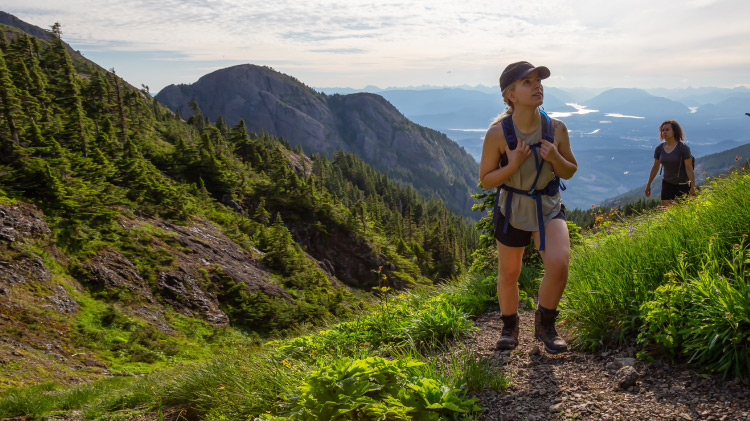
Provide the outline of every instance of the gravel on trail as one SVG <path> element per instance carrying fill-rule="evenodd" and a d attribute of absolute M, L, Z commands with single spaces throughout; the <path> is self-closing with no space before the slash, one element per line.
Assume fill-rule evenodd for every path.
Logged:
<path fill-rule="evenodd" d="M 480 420 L 750 420 L 750 387 L 736 379 L 725 380 L 718 376 L 706 376 L 691 368 L 660 363 L 648 363 L 635 359 L 635 348 L 609 349 L 592 353 L 574 350 L 556 355 L 546 353 L 541 342 L 534 338 L 533 325 L 534 311 L 519 311 L 520 321 L 519 347 L 512 351 L 498 351 L 493 349 L 503 327 L 499 312 L 486 313 L 477 318 L 475 324 L 478 329 L 466 342 L 475 354 L 503 367 L 506 374 L 511 376 L 511 384 L 505 391 L 498 392 L 488 389 L 470 394 L 484 410 L 481 414 Z"/>

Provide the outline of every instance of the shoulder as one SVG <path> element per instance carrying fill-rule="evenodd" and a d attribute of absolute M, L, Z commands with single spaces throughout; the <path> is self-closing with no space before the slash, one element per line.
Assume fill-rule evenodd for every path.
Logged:
<path fill-rule="evenodd" d="M 485 136 L 485 142 L 501 142 L 505 143 L 505 137 L 503 128 L 501 122 L 497 122 L 497 123 L 490 126 Z"/>
<path fill-rule="evenodd" d="M 664 142 L 662 142 L 657 145 L 654 151 L 659 153 L 663 150 L 664 144 Z"/>
<path fill-rule="evenodd" d="M 685 154 L 687 154 L 689 155 L 691 150 L 689 146 L 684 141 L 680 141 L 679 143 L 681 151 Z"/>
<path fill-rule="evenodd" d="M 566 127 L 564 123 L 560 120 L 556 118 L 549 116 L 549 114 L 547 114 L 553 127 L 554 127 L 556 131 L 560 129 L 560 128 L 564 128 Z"/>
<path fill-rule="evenodd" d="M 554 127 L 565 127 L 565 125 L 563 122 L 563 121 L 553 117 L 549 117 L 552 123 Z M 547 115 L 549 116 L 549 114 Z"/>
<path fill-rule="evenodd" d="M 557 141 L 559 137 L 561 141 L 568 138 L 568 131 L 566 126 L 563 121 L 552 117 L 550 117 L 551 123 L 554 130 L 555 138 Z"/>

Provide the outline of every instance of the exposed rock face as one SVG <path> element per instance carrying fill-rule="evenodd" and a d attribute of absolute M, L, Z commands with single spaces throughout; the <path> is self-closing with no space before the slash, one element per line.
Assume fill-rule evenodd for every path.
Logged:
<path fill-rule="evenodd" d="M 12 368 L 16 361 L 24 361 L 17 366 L 27 367 L 28 372 L 23 376 L 35 378 L 27 373 L 46 373 L 46 380 L 70 380 L 65 378 L 67 374 L 53 369 L 51 361 L 63 361 L 70 366 L 81 365 L 80 359 L 69 350 L 66 336 L 70 329 L 61 319 L 78 312 L 79 305 L 63 286 L 56 282 L 50 269 L 45 262 L 45 258 L 36 251 L 40 248 L 51 254 L 56 254 L 49 237 L 51 230 L 44 220 L 42 212 L 32 205 L 20 202 L 12 205 L 0 203 L 0 333 L 0 366 L 9 363 Z M 0 379 L 0 385 L 7 387 L 14 378 L 4 371 Z"/>
<path fill-rule="evenodd" d="M 163 314 L 146 311 L 156 304 L 168 304 L 177 311 L 186 315 L 198 317 L 217 325 L 226 325 L 230 320 L 221 308 L 217 295 L 221 288 L 221 283 L 216 281 L 217 270 L 230 277 L 237 283 L 244 283 L 246 291 L 253 292 L 261 291 L 266 295 L 278 297 L 291 301 L 291 297 L 281 286 L 270 282 L 270 274 L 256 257 L 244 250 L 209 223 L 200 221 L 186 227 L 175 225 L 159 219 L 143 219 L 121 222 L 130 228 L 136 228 L 148 224 L 163 231 L 163 238 L 154 238 L 150 247 L 166 251 L 173 259 L 169 266 L 160 267 L 156 272 L 156 281 L 151 283 L 144 280 L 135 265 L 118 251 L 107 249 L 101 251 L 84 265 L 85 281 L 90 288 L 112 291 L 125 290 L 144 305 L 134 307 L 140 309 L 141 316 L 145 313 L 151 316 L 146 318 L 163 321 Z"/>
<path fill-rule="evenodd" d="M 11 285 L 33 281 L 47 281 L 50 277 L 49 270 L 44 264 L 40 256 L 20 250 L 18 246 L 40 238 L 46 237 L 51 232 L 49 226 L 44 222 L 42 212 L 32 205 L 23 203 L 12 205 L 6 205 L 0 204 L 0 294 L 4 294 Z"/>
<path fill-rule="evenodd" d="M 284 138 L 292 145 L 301 145 L 307 153 L 321 153 L 329 156 L 340 150 L 355 153 L 370 165 L 392 178 L 411 185 L 426 197 L 436 193 L 453 210 L 468 216 L 477 217 L 470 209 L 475 200 L 469 195 L 477 190 L 478 165 L 468 153 L 443 134 L 415 124 L 407 119 L 382 96 L 366 93 L 327 96 L 316 92 L 293 78 L 279 73 L 271 69 L 247 64 L 216 71 L 205 76 L 192 85 L 171 85 L 163 89 L 155 98 L 187 119 L 193 112 L 188 103 L 194 97 L 202 112 L 213 121 L 220 115 L 231 126 L 244 119 L 248 131 L 265 132 Z"/>
<path fill-rule="evenodd" d="M 157 99 L 174 110 L 179 110 L 181 116 L 186 118 L 194 114 L 188 103 L 193 97 L 197 101 L 203 113 L 213 121 L 220 115 L 228 124 L 235 124 L 244 118 L 248 130 L 259 133 L 264 131 L 287 140 L 294 145 L 302 144 L 305 149 L 330 155 L 340 149 L 350 150 L 336 130 L 335 117 L 327 106 L 324 95 L 318 94 L 288 76 L 283 76 L 268 68 L 248 65 L 240 65 L 214 72 L 203 77 L 193 85 L 170 85 L 157 94 Z"/>
<path fill-rule="evenodd" d="M 50 234 L 50 228 L 43 219 L 43 214 L 35 206 L 20 202 L 13 205 L 4 205 L 0 204 L 0 240 L 4 240 L 10 242 L 21 240 L 25 237 L 32 238 L 37 238 Z"/>

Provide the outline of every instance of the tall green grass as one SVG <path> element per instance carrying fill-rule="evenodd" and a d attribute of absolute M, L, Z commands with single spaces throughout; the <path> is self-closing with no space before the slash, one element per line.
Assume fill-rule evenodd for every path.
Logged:
<path fill-rule="evenodd" d="M 744 238 L 750 230 L 750 174 L 746 171 L 740 171 L 714 181 L 704 189 L 699 197 L 684 202 L 662 211 L 656 211 L 620 225 L 613 226 L 608 234 L 603 232 L 588 238 L 583 245 L 573 248 L 570 266 L 570 276 L 562 304 L 566 320 L 576 334 L 574 342 L 584 349 L 595 349 L 603 345 L 631 340 L 641 331 L 648 330 L 646 315 L 658 309 L 671 308 L 675 303 L 666 302 L 650 307 L 646 304 L 665 294 L 663 286 L 675 280 L 686 287 L 697 288 L 701 285 L 708 289 L 700 303 L 702 310 L 689 317 L 722 318 L 720 308 L 726 309 L 725 300 L 735 300 L 731 312 L 747 315 L 747 299 L 749 292 L 743 277 L 732 277 L 732 262 L 736 261 L 739 244 L 746 245 Z M 746 337 L 733 345 L 735 351 L 750 352 L 750 345 Z M 735 353 L 728 349 L 717 351 L 713 347 L 711 353 Z M 715 283 L 707 282 L 709 278 L 724 282 L 722 287 Z M 721 365 L 713 368 L 725 372 L 730 366 Z M 691 361 L 706 363 L 702 357 L 693 357 Z M 675 352 L 662 346 L 666 354 Z M 740 370 L 749 375 L 750 371 L 747 367 Z M 733 370 L 742 363 L 731 365 Z M 682 317 L 673 313 L 672 318 Z"/>

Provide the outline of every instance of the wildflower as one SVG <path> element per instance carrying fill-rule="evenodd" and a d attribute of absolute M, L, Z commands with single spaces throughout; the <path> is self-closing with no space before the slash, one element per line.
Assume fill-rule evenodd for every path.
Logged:
<path fill-rule="evenodd" d="M 593 208 L 596 206 L 593 204 L 590 206 Z"/>
<path fill-rule="evenodd" d="M 735 156 L 735 161 L 739 161 L 739 156 Z"/>

